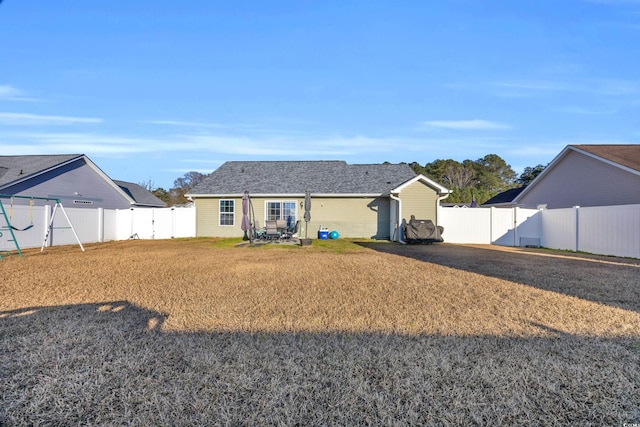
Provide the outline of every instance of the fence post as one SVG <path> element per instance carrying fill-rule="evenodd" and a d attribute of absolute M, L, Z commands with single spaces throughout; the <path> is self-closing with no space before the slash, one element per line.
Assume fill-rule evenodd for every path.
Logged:
<path fill-rule="evenodd" d="M 575 214 L 575 252 L 579 252 L 579 216 L 580 206 L 574 206 Z"/>
<path fill-rule="evenodd" d="M 490 244 L 494 245 L 495 241 L 493 233 L 493 225 L 494 213 L 496 208 L 492 206 L 490 209 L 489 226 L 489 230 Z"/>
<path fill-rule="evenodd" d="M 98 235 L 98 242 L 102 243 L 104 240 L 104 212 L 103 208 L 98 208 L 97 214 L 98 216 L 98 231 L 97 229 Z"/>
<path fill-rule="evenodd" d="M 130 239 L 133 239 L 135 235 L 134 230 L 134 209 L 132 206 L 130 209 Z"/>
<path fill-rule="evenodd" d="M 175 207 L 171 207 L 171 238 L 174 238 L 176 233 L 176 212 Z"/>
<path fill-rule="evenodd" d="M 513 246 L 515 247 L 519 247 L 518 237 L 517 233 L 518 227 L 518 207 L 513 207 L 513 226 L 514 224 L 513 233 L 514 238 Z"/>
<path fill-rule="evenodd" d="M 544 227 L 545 213 L 546 207 L 543 207 L 539 205 L 538 208 L 538 214 L 536 215 L 538 219 L 538 229 L 539 243 L 541 247 L 546 247 L 546 245 L 544 241 L 543 242 L 544 232 Z"/>

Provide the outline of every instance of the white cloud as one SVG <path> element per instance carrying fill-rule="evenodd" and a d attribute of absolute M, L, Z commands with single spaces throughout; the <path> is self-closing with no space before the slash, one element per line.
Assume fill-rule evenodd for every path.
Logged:
<path fill-rule="evenodd" d="M 190 121 L 166 120 L 151 120 L 147 121 L 142 121 L 142 123 L 156 124 L 161 125 L 194 128 L 192 127 L 207 128 L 224 128 L 225 126 L 215 123 L 192 122 Z"/>
<path fill-rule="evenodd" d="M 98 118 L 89 118 L 65 116 L 59 116 L 41 115 L 25 113 L 6 113 L 0 112 L 0 125 L 15 126 L 51 125 L 68 125 L 77 124 L 98 123 L 102 123 L 103 120 Z"/>
<path fill-rule="evenodd" d="M 359 153 L 384 152 L 396 149 L 397 141 L 364 137 L 360 136 L 350 137 L 305 138 L 291 138 L 287 136 L 274 136 L 266 138 L 259 138 L 224 136 L 205 136 L 197 135 L 186 138 L 179 143 L 179 149 L 189 151 L 203 151 L 242 156 L 265 156 L 290 158 L 295 157 L 299 158 L 307 156 L 340 156 L 355 155 Z"/>
<path fill-rule="evenodd" d="M 463 130 L 491 130 L 510 129 L 510 126 L 502 123 L 491 121 L 477 119 L 473 120 L 464 120 L 442 121 L 426 121 L 422 123 L 425 125 L 431 127 L 446 129 Z"/>
<path fill-rule="evenodd" d="M 21 96 L 21 91 L 9 85 L 0 85 L 0 99 L 10 99 L 14 97 Z"/>
<path fill-rule="evenodd" d="M 247 137 L 216 135 L 177 135 L 159 138 L 118 136 L 93 133 L 56 132 L 22 132 L 3 134 L 3 151 L 6 146 L 21 147 L 15 154 L 33 152 L 35 146 L 39 154 L 77 152 L 93 155 L 114 156 L 122 156 L 135 153 L 181 153 L 190 156 L 194 153 L 205 155 L 211 154 L 226 155 L 233 157 L 249 157 L 253 156 L 286 158 L 323 157 L 338 157 L 363 155 L 374 152 L 387 152 L 410 147 L 413 143 L 359 136 L 349 137 L 336 137 L 305 139 L 293 138 L 289 136 Z"/>
<path fill-rule="evenodd" d="M 551 111 L 570 114 L 587 115 L 611 115 L 617 113 L 617 110 L 613 109 L 609 110 L 605 110 L 589 109 L 578 106 L 568 106 L 562 107 L 552 109 Z"/>
<path fill-rule="evenodd" d="M 640 92 L 640 82 L 635 80 L 630 80 L 610 78 L 592 79 L 580 79 L 576 78 L 569 82 L 541 80 L 530 80 L 491 82 L 492 86 L 499 88 L 499 92 L 495 95 L 505 97 L 534 97 L 546 95 L 559 92 L 568 92 L 590 94 L 588 95 L 619 97 L 626 96 L 637 96 Z"/>
<path fill-rule="evenodd" d="M 558 141 L 556 142 L 548 142 L 538 145 L 522 142 L 520 146 L 507 150 L 507 156 L 526 158 L 548 158 L 550 160 L 554 157 L 567 145 L 571 144 L 572 142 Z"/>
<path fill-rule="evenodd" d="M 28 97 L 26 95 L 24 92 L 10 85 L 0 85 L 0 100 L 17 101 L 36 101 L 36 99 Z"/>

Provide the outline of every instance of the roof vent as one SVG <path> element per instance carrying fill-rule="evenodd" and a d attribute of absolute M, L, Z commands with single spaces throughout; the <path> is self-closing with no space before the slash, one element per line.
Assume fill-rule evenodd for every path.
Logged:
<path fill-rule="evenodd" d="M 23 175 L 24 173 L 22 168 L 19 173 L 19 175 Z"/>

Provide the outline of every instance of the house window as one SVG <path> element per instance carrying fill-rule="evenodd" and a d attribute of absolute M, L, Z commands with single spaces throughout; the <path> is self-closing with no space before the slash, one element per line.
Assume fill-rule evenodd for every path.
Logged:
<path fill-rule="evenodd" d="M 287 226 L 291 226 L 295 223 L 297 215 L 297 203 L 294 201 L 267 201 L 265 210 L 266 214 L 266 220 L 287 220 Z"/>
<path fill-rule="evenodd" d="M 219 209 L 219 226 L 234 226 L 235 210 L 235 205 L 234 200 L 220 200 Z"/>

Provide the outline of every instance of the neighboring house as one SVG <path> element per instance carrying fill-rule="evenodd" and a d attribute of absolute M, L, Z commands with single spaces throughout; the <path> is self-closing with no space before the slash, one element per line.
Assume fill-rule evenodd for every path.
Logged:
<path fill-rule="evenodd" d="M 159 199 L 152 193 L 140 185 L 134 183 L 117 180 L 113 180 L 123 191 L 135 201 L 135 205 L 132 207 L 146 207 L 161 208 L 166 207 L 166 203 Z"/>
<path fill-rule="evenodd" d="M 0 194 L 54 198 L 60 199 L 64 207 L 123 209 L 134 207 L 166 207 L 165 203 L 139 185 L 121 181 L 116 182 L 111 179 L 86 156 L 81 154 L 70 155 L 44 155 L 0 156 Z M 17 204 L 28 204 L 28 200 L 16 198 L 13 202 Z"/>
<path fill-rule="evenodd" d="M 483 207 L 512 207 L 516 206 L 513 201 L 527 186 L 522 186 L 520 187 L 512 188 L 502 192 L 491 198 L 485 202 L 480 205 Z"/>
<path fill-rule="evenodd" d="M 564 208 L 576 206 L 584 207 L 635 204 L 640 204 L 640 145 L 569 145 L 512 201 L 519 206 L 534 208 L 541 206 L 549 208 Z"/>
<path fill-rule="evenodd" d="M 264 226 L 266 220 L 281 219 L 300 222 L 299 235 L 316 238 L 319 227 L 337 231 L 342 237 L 360 237 L 397 240 L 399 227 L 403 220 L 409 220 L 412 215 L 420 219 L 430 219 L 437 224 L 439 202 L 449 194 L 449 190 L 422 175 L 416 175 L 407 164 L 348 164 L 343 161 L 234 161 L 225 163 L 186 195 L 196 202 L 196 235 L 221 237 L 242 236 L 240 227 L 242 216 L 242 196 L 245 190 L 249 192 L 253 209 L 252 216 L 258 224 Z M 306 231 L 303 218 L 305 190 L 311 193 L 311 221 Z"/>

